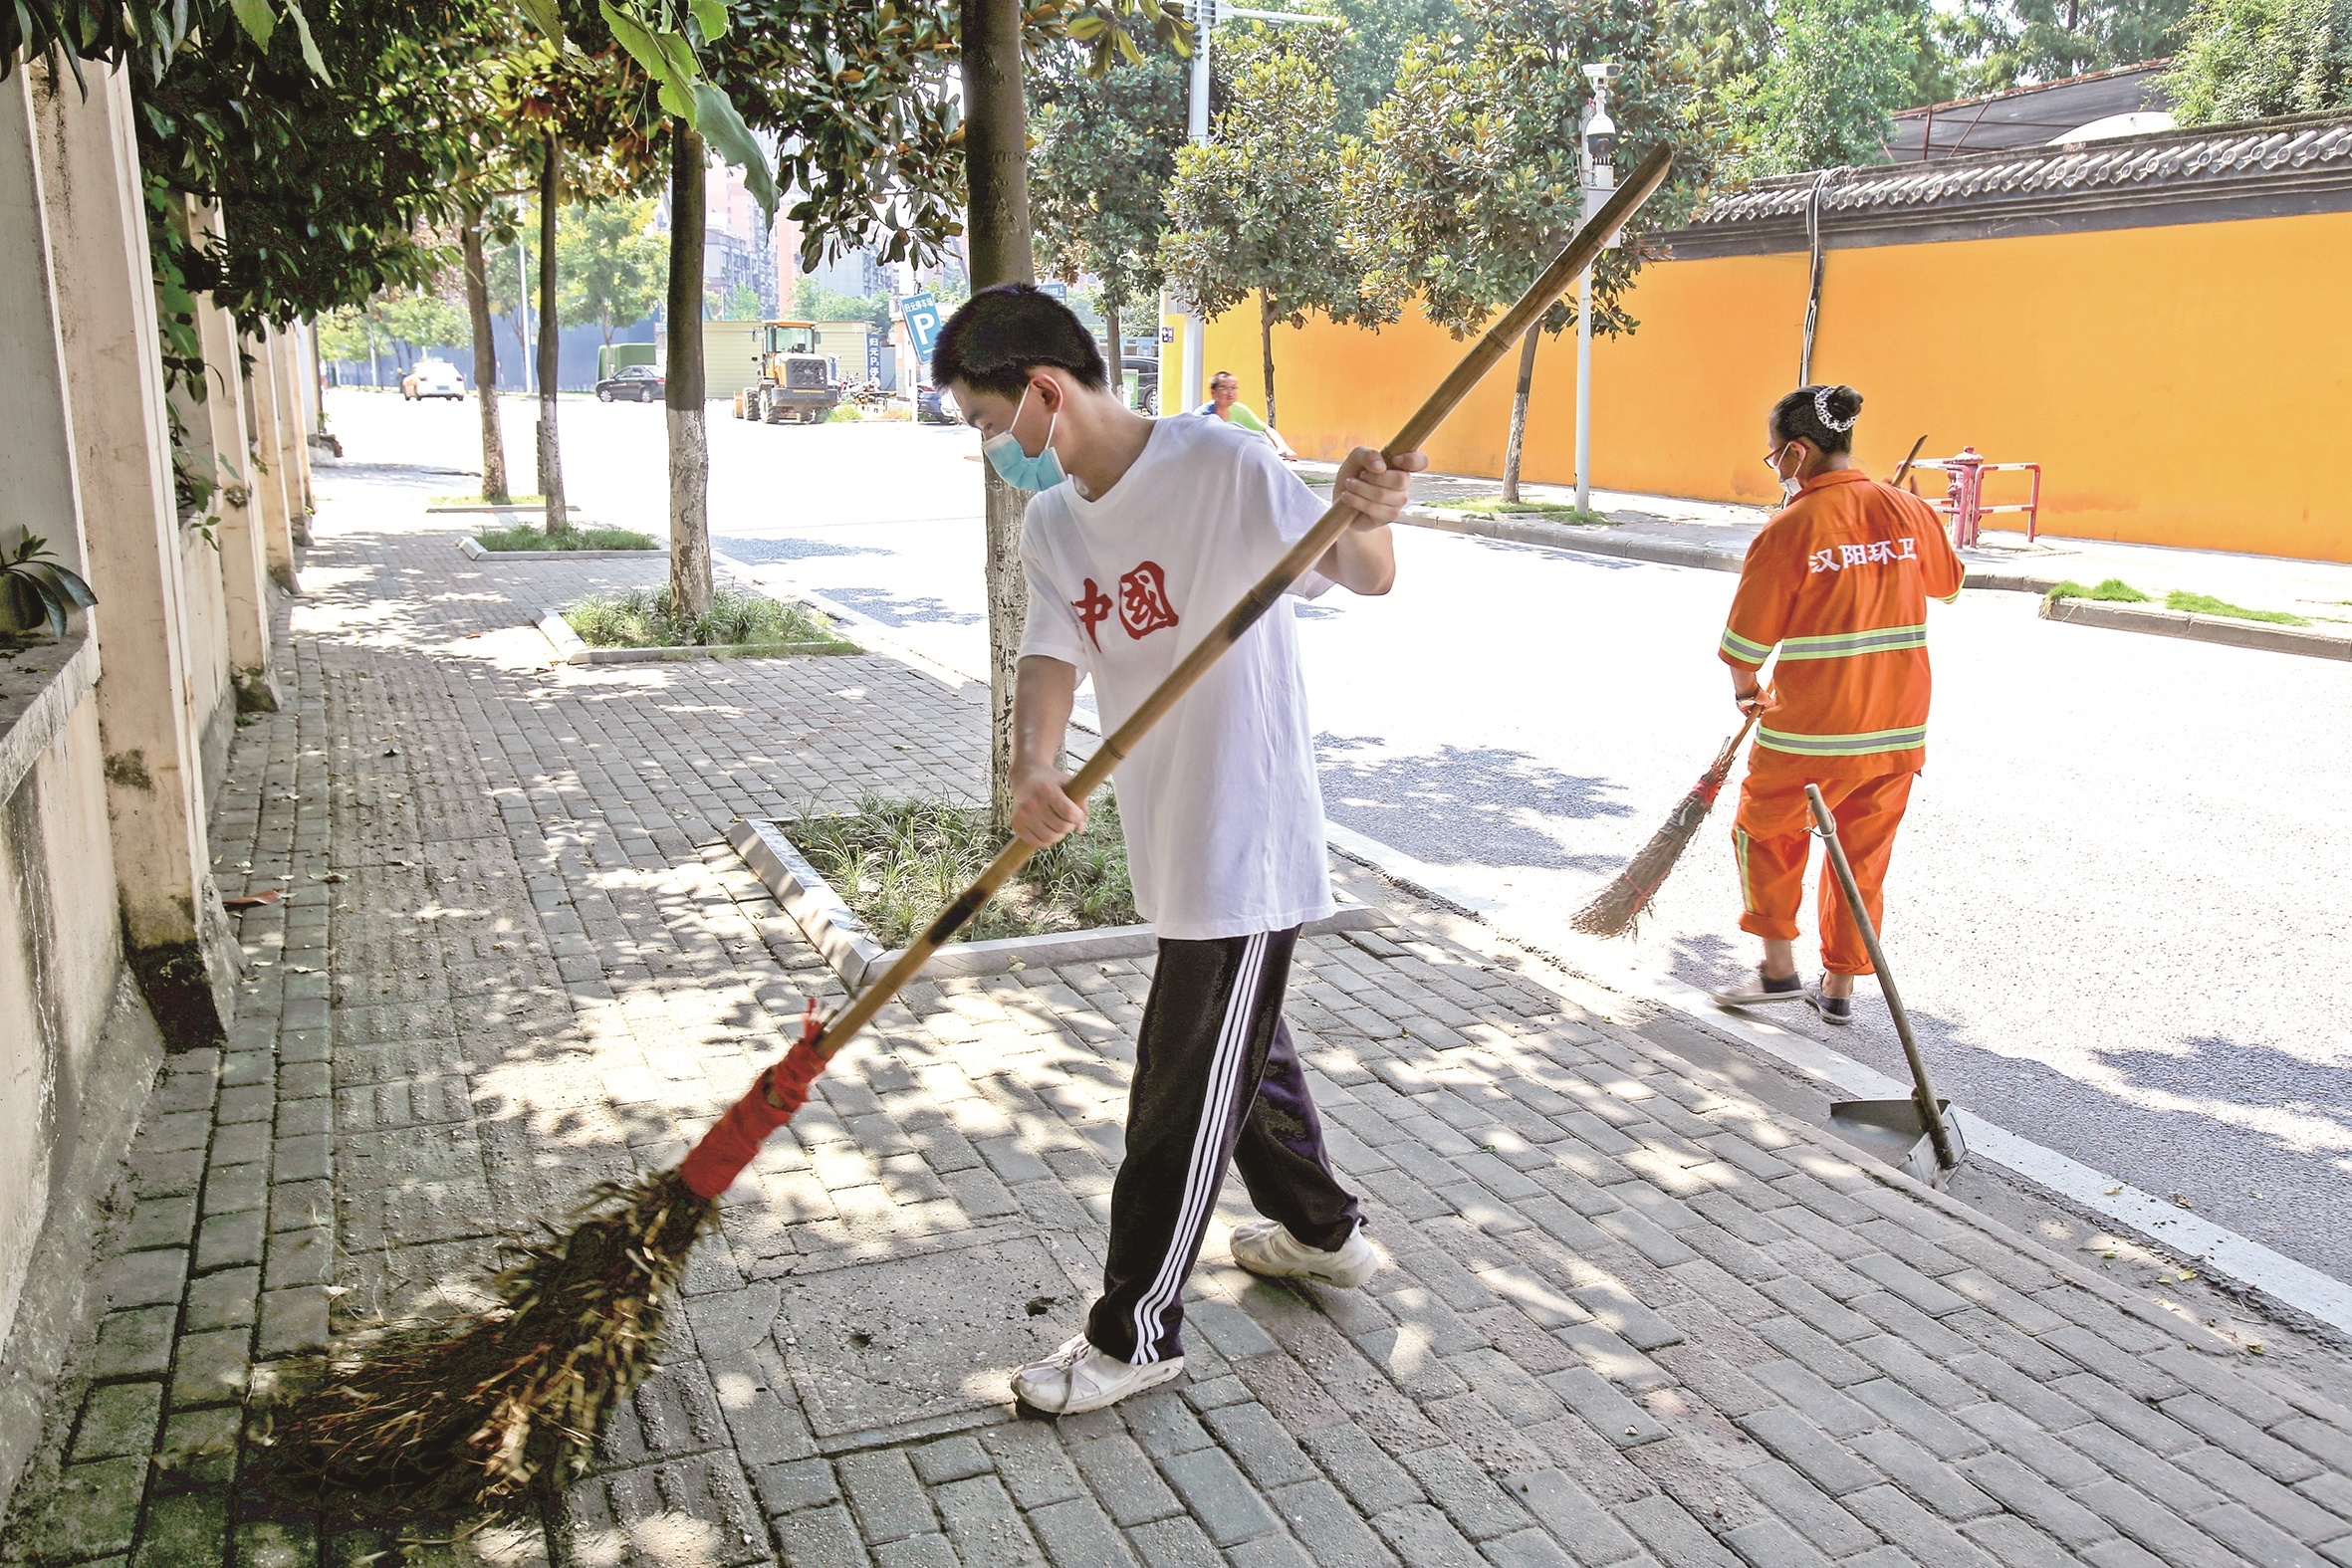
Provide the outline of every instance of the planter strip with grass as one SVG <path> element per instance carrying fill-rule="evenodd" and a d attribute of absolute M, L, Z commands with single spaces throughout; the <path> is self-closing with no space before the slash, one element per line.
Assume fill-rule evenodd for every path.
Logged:
<path fill-rule="evenodd" d="M 496 558 L 505 560 L 578 560 L 623 556 L 666 555 L 666 548 L 651 536 L 638 531 L 604 527 L 567 527 L 551 534 L 542 526 L 519 523 L 504 529 L 482 530 L 459 540 L 458 548 L 472 560 Z"/>
<path fill-rule="evenodd" d="M 2092 586 L 2068 579 L 2052 586 L 2042 600 L 2037 614 L 2044 619 L 2315 657 L 2352 661 L 2352 631 L 2340 625 L 2318 626 L 2308 617 L 2290 612 L 2248 608 L 2203 593 L 2180 589 L 2169 592 L 2163 602 L 2112 576 Z"/>
<path fill-rule="evenodd" d="M 866 801 L 852 813 L 737 821 L 727 838 L 844 983 L 854 990 L 895 963 L 910 940 L 983 869 L 1001 845 L 989 829 L 985 810 L 945 801 Z M 1088 829 L 1035 855 L 1007 889 L 931 959 L 928 974 L 972 976 L 1149 953 L 1157 946 L 1153 928 L 1137 920 L 1113 793 L 1104 789 L 1091 801 Z M 1339 912 L 1306 928 L 1311 932 L 1370 929 L 1385 918 L 1342 894 Z"/>
<path fill-rule="evenodd" d="M 568 608 L 544 610 L 538 623 L 556 649 L 558 662 L 577 664 L 618 664 L 695 659 L 853 654 L 864 650 L 836 632 L 830 621 L 807 606 L 733 588 L 717 589 L 710 609 L 698 616 L 680 616 L 672 608 L 667 587 L 592 595 Z"/>

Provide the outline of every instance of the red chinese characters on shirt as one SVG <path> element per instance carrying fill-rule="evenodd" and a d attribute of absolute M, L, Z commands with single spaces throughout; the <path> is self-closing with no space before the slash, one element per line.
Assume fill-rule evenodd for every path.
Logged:
<path fill-rule="evenodd" d="M 1111 600 L 1100 589 L 1091 577 L 1084 579 L 1082 596 L 1070 602 L 1089 638 L 1098 651 L 1100 647 L 1097 626 L 1111 613 Z"/>
<path fill-rule="evenodd" d="M 1119 614 L 1121 624 L 1131 638 L 1139 639 L 1159 629 L 1177 626 L 1179 618 L 1168 596 L 1163 569 L 1156 561 L 1145 560 L 1119 578 Z"/>

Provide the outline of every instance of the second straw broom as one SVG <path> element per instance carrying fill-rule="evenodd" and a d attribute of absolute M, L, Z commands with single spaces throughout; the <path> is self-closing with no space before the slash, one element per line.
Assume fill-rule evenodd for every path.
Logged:
<path fill-rule="evenodd" d="M 279 1478 L 354 1502 L 419 1511 L 465 1512 L 522 1508 L 538 1483 L 562 1483 L 586 1468 L 609 1414 L 651 1370 L 666 1307 L 696 1239 L 717 1221 L 717 1198 L 804 1103 L 826 1064 L 1029 858 L 1034 848 L 1015 839 L 886 972 L 827 1019 L 811 1012 L 802 1036 L 699 1141 L 678 1168 L 598 1188 L 572 1228 L 511 1250 L 509 1267 L 496 1281 L 499 1305 L 465 1323 L 396 1330 L 355 1354 L 331 1360 L 317 1385 L 286 1402 L 273 1426 L 269 1466 Z M 1391 459 L 1418 450 L 1449 413 L 1568 288 L 1670 172 L 1672 149 L 1654 148 L 1510 310 L 1498 319 L 1382 450 Z M 1330 549 L 1357 514 L 1336 503 L 1198 643 L 1063 786 L 1082 802 L 1186 692 Z"/>

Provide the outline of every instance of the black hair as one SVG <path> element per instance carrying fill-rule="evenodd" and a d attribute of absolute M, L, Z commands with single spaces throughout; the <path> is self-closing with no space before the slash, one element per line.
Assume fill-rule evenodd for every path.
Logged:
<path fill-rule="evenodd" d="M 1784 442 L 1803 438 L 1820 451 L 1831 454 L 1851 451 L 1852 428 L 1864 403 L 1861 393 L 1846 385 L 1805 385 L 1785 395 L 1774 404 L 1768 420 L 1772 433 Z"/>
<path fill-rule="evenodd" d="M 1013 398 L 1020 397 L 1032 367 L 1046 364 L 1065 370 L 1087 388 L 1106 389 L 1108 381 L 1104 360 L 1091 336 L 1066 306 L 1029 284 L 1013 283 L 994 286 L 976 293 L 952 314 L 942 329 L 931 357 L 931 382 L 942 387 L 955 383 Z"/>
<path fill-rule="evenodd" d="M 1209 384 L 1213 387 L 1216 380 L 1222 378 L 1234 380 L 1238 389 L 1238 377 L 1232 371 L 1221 369 L 1212 373 Z"/>

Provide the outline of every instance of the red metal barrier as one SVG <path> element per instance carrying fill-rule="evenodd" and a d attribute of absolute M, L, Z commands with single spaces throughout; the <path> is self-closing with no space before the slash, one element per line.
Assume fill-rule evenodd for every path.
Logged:
<path fill-rule="evenodd" d="M 1948 475 L 1947 497 L 1929 502 L 1950 520 L 1956 548 L 1970 548 L 1978 545 L 1982 519 L 1988 515 L 2022 512 L 2026 515 L 2025 534 L 2029 543 L 2037 536 L 2041 465 L 2035 462 L 1991 463 L 1972 447 L 1965 447 L 1961 453 L 1949 459 L 1916 461 L 1913 471 L 1934 469 Z M 1983 503 L 1984 475 L 2002 471 L 2026 471 L 2032 476 L 2029 498 L 2024 503 L 1989 505 Z"/>

